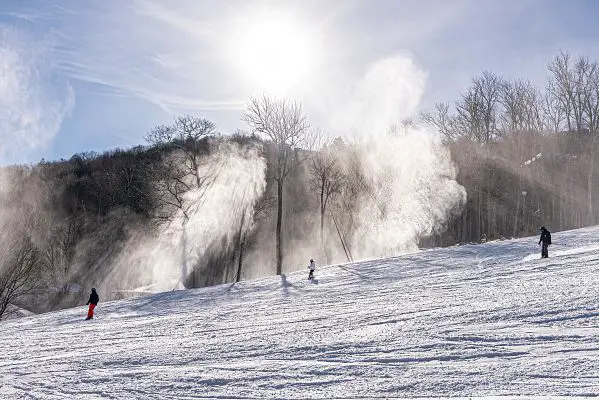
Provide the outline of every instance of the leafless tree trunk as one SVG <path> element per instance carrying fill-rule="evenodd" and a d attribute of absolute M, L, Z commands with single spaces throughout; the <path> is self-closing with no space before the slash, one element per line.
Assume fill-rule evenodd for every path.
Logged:
<path fill-rule="evenodd" d="M 238 235 L 238 255 L 237 272 L 235 278 L 235 282 L 239 282 L 241 279 L 243 263 L 243 258 L 247 240 L 250 229 L 246 226 L 248 218 L 246 217 L 246 213 L 244 212 L 241 217 Z M 267 217 L 274 205 L 274 200 L 272 196 L 265 194 L 255 203 L 253 208 L 254 212 L 251 220 L 255 223 L 262 220 Z"/>
<path fill-rule="evenodd" d="M 468 136 L 472 141 L 480 143 L 488 143 L 494 139 L 498 134 L 497 123 L 497 110 L 500 98 L 501 80 L 495 75 L 486 71 L 479 77 L 474 79 L 472 85 L 456 104 L 457 116 L 455 122 L 457 129 L 468 134 Z"/>
<path fill-rule="evenodd" d="M 69 269 L 73 259 L 78 238 L 81 231 L 81 227 L 80 222 L 74 217 L 67 217 L 50 230 L 47 240 L 47 245 L 44 247 L 42 256 L 45 264 L 48 270 L 47 272 L 55 283 L 62 287 L 66 283 L 69 276 Z"/>
<path fill-rule="evenodd" d="M 595 158 L 596 140 L 596 136 L 594 135 L 592 136 L 589 154 L 588 170 L 587 179 L 587 202 L 588 222 L 590 225 L 594 225 L 596 220 L 594 212 L 593 197 L 593 184 L 594 180 Z"/>
<path fill-rule="evenodd" d="M 571 56 L 565 52 L 561 52 L 549 63 L 548 67 L 551 77 L 547 87 L 547 91 L 551 96 L 558 101 L 561 109 L 565 114 L 568 130 L 580 133 L 583 128 L 583 118 L 582 103 L 579 101 L 581 93 L 577 87 L 576 74 L 570 62 Z"/>
<path fill-rule="evenodd" d="M 516 81 L 505 81 L 501 83 L 500 101 L 502 108 L 499 118 L 501 129 L 504 134 L 510 133 L 515 134 L 537 132 L 541 132 L 543 128 L 541 112 L 542 106 L 540 93 L 531 82 L 515 80 Z"/>
<path fill-rule="evenodd" d="M 545 92 L 543 100 L 543 105 L 544 127 L 551 133 L 557 133 L 563 130 L 563 125 L 566 118 L 565 114 L 565 110 L 561 106 L 560 101 L 553 96 L 549 92 Z"/>
<path fill-rule="evenodd" d="M 40 253 L 28 236 L 21 236 L 10 245 L 10 254 L 2 260 L 2 264 L 0 268 L 0 321 L 4 317 L 9 305 L 24 296 L 36 289 L 41 279 L 42 266 Z"/>
<path fill-rule="evenodd" d="M 215 172 L 208 173 L 201 168 L 209 151 L 208 139 L 215 135 L 215 125 L 211 121 L 197 117 L 186 115 L 175 119 L 172 125 L 160 125 L 151 130 L 145 139 L 152 145 L 169 150 L 163 159 L 163 164 L 150 167 L 150 174 L 154 184 L 154 199 L 158 205 L 157 219 L 171 221 L 179 212 L 183 217 L 181 221 L 182 227 L 182 280 L 184 280 L 188 270 L 186 252 L 187 246 L 186 227 L 191 214 L 201 206 L 203 199 L 217 177 Z M 195 192 L 194 200 L 190 201 L 185 195 L 191 191 Z"/>
<path fill-rule="evenodd" d="M 438 102 L 434 104 L 434 108 L 432 112 L 422 112 L 419 119 L 427 125 L 432 127 L 445 137 L 446 140 L 454 141 L 460 139 L 463 135 L 465 133 L 456 128 L 456 121 L 454 116 L 449 113 L 449 103 Z"/>
<path fill-rule="evenodd" d="M 548 67 L 551 77 L 547 89 L 548 93 L 559 106 L 566 117 L 569 131 L 575 131 L 579 136 L 584 134 L 588 132 L 590 143 L 585 147 L 588 161 L 587 172 L 587 194 L 586 198 L 588 223 L 594 223 L 593 192 L 594 162 L 594 150 L 596 137 L 599 133 L 599 63 L 590 61 L 585 57 L 579 57 L 572 65 L 570 53 L 561 52 L 549 63 Z M 584 138 L 579 137 L 579 141 Z"/>
<path fill-rule="evenodd" d="M 276 274 L 281 275 L 283 258 L 282 248 L 283 190 L 288 176 L 294 170 L 307 158 L 300 150 L 309 150 L 312 146 L 314 141 L 309 130 L 309 124 L 300 104 L 286 99 L 280 100 L 265 96 L 256 98 L 251 98 L 247 108 L 242 118 L 249 126 L 255 132 L 265 135 L 270 142 L 274 150 L 273 158 L 274 170 L 274 176 L 268 178 L 275 180 L 277 185 L 277 216 L 276 239 Z"/>
<path fill-rule="evenodd" d="M 208 152 L 208 139 L 216 134 L 214 123 L 205 119 L 186 115 L 175 119 L 174 123 L 170 125 L 160 125 L 151 130 L 145 139 L 152 145 L 165 148 L 170 150 L 163 160 L 163 165 L 154 168 L 153 173 L 156 186 L 155 200 L 159 203 L 166 219 L 170 219 L 174 212 L 182 212 L 186 219 L 189 218 L 189 211 L 198 204 L 185 201 L 184 195 L 191 190 L 197 191 L 200 199 L 205 195 L 215 178 L 213 174 L 206 174 L 200 169 Z"/>
<path fill-rule="evenodd" d="M 333 152 L 325 145 L 313 158 L 310 167 L 310 188 L 319 196 L 320 226 L 320 246 L 326 262 L 325 244 L 324 235 L 324 229 L 325 215 L 328 203 L 333 196 L 340 194 L 343 185 L 344 177 L 343 173 Z"/>

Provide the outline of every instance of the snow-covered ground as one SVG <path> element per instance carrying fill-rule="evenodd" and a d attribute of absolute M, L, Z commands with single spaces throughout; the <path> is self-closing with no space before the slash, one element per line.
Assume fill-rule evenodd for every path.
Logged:
<path fill-rule="evenodd" d="M 3 320 L 12 319 L 23 318 L 23 317 L 35 315 L 36 314 L 32 312 L 19 307 L 12 304 L 9 304 L 3 316 Z"/>
<path fill-rule="evenodd" d="M 307 271 L 252 281 L 197 290 L 179 291 L 99 305 L 96 319 L 84 322 L 85 308 L 81 308 L 34 316 L 0 324 L 0 399 L 100 399 L 170 399 L 213 398 L 260 399 L 444 397 L 599 396 L 599 227 L 564 233 L 554 233 L 549 259 L 541 261 L 535 238 L 423 251 L 395 258 L 321 268 L 316 271 L 317 282 L 306 281 Z"/>

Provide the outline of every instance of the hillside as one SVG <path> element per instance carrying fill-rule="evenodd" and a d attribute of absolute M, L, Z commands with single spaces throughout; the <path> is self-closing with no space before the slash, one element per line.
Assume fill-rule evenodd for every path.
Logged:
<path fill-rule="evenodd" d="M 39 315 L 0 324 L 0 398 L 58 399 L 275 398 L 377 398 L 457 396 L 595 396 L 599 394 L 599 226 L 575 231 L 554 233 L 549 260 L 537 259 L 539 249 L 534 238 L 422 251 L 394 258 L 318 268 L 313 284 L 305 279 L 308 271 L 201 289 L 177 291 L 125 301 L 100 303 L 94 321 L 84 321 L 84 307 Z"/>

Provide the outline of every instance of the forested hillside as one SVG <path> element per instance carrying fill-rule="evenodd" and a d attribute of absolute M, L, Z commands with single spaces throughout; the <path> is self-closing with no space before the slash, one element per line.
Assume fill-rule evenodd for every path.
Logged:
<path fill-rule="evenodd" d="M 458 242 L 533 234 L 542 224 L 554 230 L 562 230 L 591 225 L 598 223 L 599 191 L 596 174 L 598 161 L 596 156 L 599 131 L 599 64 L 583 56 L 575 57 L 562 51 L 549 62 L 545 87 L 538 87 L 526 79 L 507 79 L 488 70 L 473 79 L 471 84 L 457 101 L 436 103 L 433 111 L 422 113 L 422 122 L 437 129 L 451 147 L 452 158 L 459 168 L 458 180 L 468 191 L 468 201 L 461 215 L 452 217 L 443 236 L 439 235 L 435 243 L 446 245 Z"/>
<path fill-rule="evenodd" d="M 149 131 L 143 146 L 106 152 L 76 154 L 68 160 L 42 161 L 37 165 L 2 167 L 2 274 L 0 281 L 0 318 L 10 303 L 40 312 L 82 303 L 90 286 L 98 287 L 105 300 L 183 286 L 200 287 L 304 268 L 311 257 L 320 265 L 395 254 L 422 246 L 444 246 L 534 234 L 541 224 L 555 231 L 597 224 L 599 190 L 595 181 L 597 137 L 599 130 L 599 70 L 598 63 L 560 53 L 549 65 L 549 81 L 544 91 L 527 81 L 509 80 L 484 71 L 454 104 L 440 103 L 417 119 L 404 121 L 383 134 L 331 138 L 313 127 L 299 103 L 266 97 L 252 98 L 242 117 L 249 131 L 224 134 L 200 115 L 184 115 Z"/>

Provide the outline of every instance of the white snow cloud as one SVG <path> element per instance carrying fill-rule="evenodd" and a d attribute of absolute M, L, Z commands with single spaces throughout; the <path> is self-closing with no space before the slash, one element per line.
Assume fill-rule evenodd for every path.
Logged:
<path fill-rule="evenodd" d="M 190 205 L 189 218 L 186 222 L 181 212 L 175 215 L 173 219 L 159 227 L 156 233 L 133 228 L 128 232 L 129 240 L 112 264 L 114 273 L 109 278 L 109 285 L 119 284 L 123 287 L 141 283 L 158 283 L 154 290 L 169 290 L 178 285 L 182 275 L 190 275 L 196 266 L 202 266 L 207 257 L 207 250 L 216 248 L 223 251 L 232 249 L 238 237 L 242 213 L 245 214 L 242 232 L 250 230 L 253 224 L 253 212 L 255 203 L 262 195 L 266 187 L 266 161 L 261 155 L 258 148 L 243 148 L 231 142 L 221 142 L 201 168 L 200 176 L 214 176 L 214 181 L 204 195 L 198 190 L 192 190 L 185 195 L 186 201 Z"/>
<path fill-rule="evenodd" d="M 417 110 L 425 90 L 427 75 L 407 53 L 377 61 L 368 67 L 363 77 L 353 85 L 330 90 L 328 103 L 322 103 L 321 115 L 330 115 L 329 130 L 347 136 L 354 143 L 353 147 L 370 192 L 362 198 L 355 218 L 356 226 L 352 245 L 354 256 L 361 258 L 396 254 L 400 251 L 414 249 L 419 239 L 440 229 L 447 218 L 466 198 L 465 189 L 455 181 L 457 173 L 448 150 L 443 144 L 438 134 L 405 123 Z"/>
<path fill-rule="evenodd" d="M 360 144 L 357 151 L 371 192 L 363 198 L 356 216 L 357 226 L 353 245 L 355 257 L 363 258 L 377 256 L 390 256 L 406 250 L 416 250 L 419 239 L 439 230 L 447 219 L 466 200 L 466 191 L 456 180 L 457 170 L 453 164 L 449 150 L 443 145 L 439 136 L 420 129 L 408 128 L 403 132 L 397 132 L 372 138 Z"/>
<path fill-rule="evenodd" d="M 414 60 L 408 55 L 398 55 L 379 60 L 368 66 L 363 77 L 356 79 L 355 84 L 347 84 L 352 81 L 350 77 L 344 77 L 342 81 L 331 87 L 326 95 L 327 103 L 321 105 L 321 113 L 329 116 L 328 123 L 330 130 L 347 133 L 357 132 L 363 135 L 378 135 L 387 131 L 392 125 L 413 114 L 416 110 L 424 93 L 427 74 L 417 66 Z"/>

